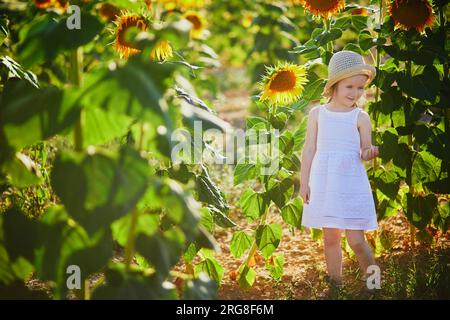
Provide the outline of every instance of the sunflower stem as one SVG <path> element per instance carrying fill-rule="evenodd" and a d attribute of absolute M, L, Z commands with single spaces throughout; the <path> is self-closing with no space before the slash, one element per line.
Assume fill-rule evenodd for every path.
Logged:
<path fill-rule="evenodd" d="M 83 51 L 81 47 L 78 48 L 70 52 L 70 61 L 69 76 L 70 82 L 73 86 L 77 88 L 81 87 L 82 83 L 82 72 L 83 66 L 82 68 L 83 60 Z M 84 113 L 82 108 L 80 111 L 80 115 L 75 124 L 74 131 L 74 147 L 76 151 L 81 151 L 83 146 L 83 138 L 82 134 L 83 122 Z"/>
<path fill-rule="evenodd" d="M 383 0 L 379 0 L 379 29 L 377 32 L 378 34 L 377 39 L 379 40 L 381 37 L 381 31 L 383 23 Z M 380 67 L 381 57 L 381 52 L 379 44 L 376 47 L 377 52 L 376 57 L 376 65 L 377 71 L 378 71 Z M 375 142 L 376 140 L 376 128 L 378 128 L 378 123 L 379 111 L 375 110 L 374 112 L 375 124 Z M 378 166 L 377 159 L 377 157 L 374 157 L 373 162 L 373 169 L 372 173 L 373 177 L 375 177 L 375 173 Z M 379 85 L 376 86 L 375 97 L 375 103 L 378 103 L 380 92 Z M 374 186 L 375 192 L 376 190 L 376 186 Z"/>
<path fill-rule="evenodd" d="M 136 205 L 131 212 L 131 219 L 130 224 L 127 241 L 125 249 L 125 260 L 126 270 L 129 271 L 134 253 L 135 246 L 136 232 L 139 212 Z M 140 122 L 140 135 L 138 143 L 138 151 L 142 150 L 145 131 L 144 128 L 144 122 Z"/>

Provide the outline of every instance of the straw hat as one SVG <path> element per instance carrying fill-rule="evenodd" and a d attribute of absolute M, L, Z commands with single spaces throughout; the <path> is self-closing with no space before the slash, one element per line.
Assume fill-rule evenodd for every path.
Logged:
<path fill-rule="evenodd" d="M 328 67 L 328 79 L 323 91 L 323 96 L 327 97 L 331 97 L 332 93 L 331 88 L 337 82 L 346 78 L 356 75 L 367 75 L 368 77 L 366 84 L 372 81 L 376 74 L 376 69 L 372 66 L 365 64 L 363 57 L 359 54 L 352 51 L 343 50 L 335 53 L 331 58 Z"/>

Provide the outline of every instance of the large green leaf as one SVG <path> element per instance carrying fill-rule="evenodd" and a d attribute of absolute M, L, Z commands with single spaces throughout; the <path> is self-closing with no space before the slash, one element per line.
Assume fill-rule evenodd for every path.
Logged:
<path fill-rule="evenodd" d="M 237 185 L 247 180 L 250 180 L 255 178 L 258 177 L 258 165 L 255 163 L 250 162 L 245 159 L 236 165 L 234 172 L 234 185 Z"/>
<path fill-rule="evenodd" d="M 268 208 L 269 203 L 267 198 L 265 194 L 256 192 L 249 188 L 244 191 L 239 200 L 239 205 L 242 209 L 246 217 L 251 220 L 255 220 L 263 214 Z"/>
<path fill-rule="evenodd" d="M 412 196 L 409 192 L 407 195 L 407 201 L 411 202 L 411 206 L 412 212 L 405 212 L 408 219 L 413 225 L 422 230 L 430 223 L 434 213 L 438 205 L 436 196 L 433 194 L 429 194 L 425 196 Z"/>
<path fill-rule="evenodd" d="M 63 152 L 56 159 L 51 177 L 52 186 L 71 216 L 77 221 L 90 233 L 105 227 L 131 210 L 146 191 L 148 183 L 149 167 L 146 161 L 140 157 L 138 152 L 128 147 L 123 147 L 118 154 L 113 157 L 102 153 L 86 154 L 77 154 L 69 152 Z"/>
<path fill-rule="evenodd" d="M 211 205 L 224 212 L 228 211 L 229 207 L 227 203 L 224 195 L 216 185 L 210 178 L 208 170 L 206 166 L 202 165 L 202 170 L 201 174 L 197 176 L 196 181 L 197 192 L 199 200 L 206 203 Z"/>
<path fill-rule="evenodd" d="M 280 225 L 276 224 L 265 225 L 259 226 L 256 232 L 256 242 L 258 247 L 262 254 L 266 259 L 269 258 L 278 246 L 281 240 L 282 233 L 282 229 Z"/>
<path fill-rule="evenodd" d="M 435 101 L 439 91 L 441 80 L 438 72 L 434 66 L 426 66 L 423 73 L 419 75 L 413 76 L 409 76 L 405 73 L 401 72 L 398 73 L 396 78 L 399 86 L 406 94 L 412 97 L 419 99 L 427 100 L 431 102 Z"/>
<path fill-rule="evenodd" d="M 301 223 L 303 208 L 303 204 L 300 198 L 298 197 L 292 201 L 288 202 L 282 209 L 281 211 L 281 215 L 284 221 L 288 224 L 297 228 L 301 228 Z"/>
<path fill-rule="evenodd" d="M 0 124 L 3 128 L 7 139 L 12 146 L 19 150 L 26 146 L 48 138 L 56 134 L 61 132 L 71 126 L 79 116 L 80 110 L 79 106 L 71 102 L 70 96 L 73 94 L 68 91 L 63 92 L 55 87 L 49 87 L 42 89 L 38 89 L 33 86 L 26 80 L 10 80 L 5 87 L 1 98 L 0 119 Z"/>
<path fill-rule="evenodd" d="M 390 171 L 380 170 L 376 173 L 374 182 L 378 189 L 391 199 L 395 199 L 397 196 L 400 185 L 400 180 L 397 174 L 393 171 Z"/>
<path fill-rule="evenodd" d="M 294 190 L 293 183 L 293 178 L 286 178 L 280 181 L 276 179 L 270 179 L 268 185 L 269 187 L 268 194 L 270 198 L 280 209 L 283 208 L 286 203 L 290 200 Z"/>
<path fill-rule="evenodd" d="M 173 229 L 162 232 L 158 232 L 150 237 L 140 234 L 136 240 L 136 249 L 141 254 L 155 267 L 157 272 L 163 276 L 166 276 L 174 265 L 178 262 L 182 253 L 185 248 L 185 235 L 178 229 Z"/>
<path fill-rule="evenodd" d="M 21 31 L 21 41 L 18 47 L 19 60 L 27 67 L 46 61 L 51 61 L 61 52 L 74 49 L 83 45 L 91 41 L 102 30 L 103 26 L 97 18 L 87 13 L 81 13 L 81 23 L 82 25 L 80 29 L 69 29 L 66 24 L 66 19 L 62 18 L 57 22 L 48 15 L 38 18 L 31 24 Z"/>
<path fill-rule="evenodd" d="M 252 268 L 248 267 L 247 265 L 243 265 L 239 271 L 238 283 L 239 283 L 240 288 L 246 290 L 250 289 L 253 285 L 256 279 L 256 271 Z"/>
<path fill-rule="evenodd" d="M 84 124 L 82 128 L 83 146 L 85 148 L 91 145 L 100 145 L 109 142 L 115 138 L 121 137 L 125 135 L 131 123 L 132 119 L 125 115 L 116 113 L 98 108 L 86 108 L 86 109 L 83 115 Z"/>
<path fill-rule="evenodd" d="M 252 239 L 250 235 L 247 234 L 243 231 L 239 231 L 234 233 L 230 243 L 230 251 L 233 256 L 237 258 L 241 257 L 248 248 L 250 248 Z"/>
<path fill-rule="evenodd" d="M 160 218 L 158 214 L 150 214 L 144 213 L 138 210 L 138 217 L 136 225 L 136 233 L 141 233 L 150 236 L 154 234 L 157 230 L 159 225 Z M 132 218 L 130 214 L 128 214 L 113 222 L 111 226 L 112 231 L 115 242 L 116 240 L 121 246 L 125 247 L 127 242 Z"/>
<path fill-rule="evenodd" d="M 210 206 L 208 208 L 209 211 L 212 216 L 213 220 L 214 223 L 223 228 L 231 228 L 236 226 L 236 223 L 228 217 L 225 213 L 214 207 Z"/>
<path fill-rule="evenodd" d="M 413 185 L 416 184 L 429 182 L 436 181 L 438 178 L 440 170 L 440 161 L 428 152 L 426 151 L 420 151 L 417 155 L 414 161 L 412 171 L 412 181 Z"/>
<path fill-rule="evenodd" d="M 221 283 L 223 276 L 224 272 L 223 268 L 217 260 L 213 258 L 206 258 L 194 267 L 195 275 L 198 277 L 201 272 L 203 272 L 207 274 L 210 278 L 214 280 L 218 283 Z"/>

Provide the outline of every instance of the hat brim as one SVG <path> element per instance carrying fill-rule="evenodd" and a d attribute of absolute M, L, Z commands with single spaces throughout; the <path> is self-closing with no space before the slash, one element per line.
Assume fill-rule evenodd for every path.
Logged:
<path fill-rule="evenodd" d="M 331 79 L 328 80 L 324 87 L 322 95 L 326 97 L 331 97 L 331 87 L 338 82 L 346 78 L 351 77 L 357 75 L 364 75 L 368 76 L 366 84 L 370 83 L 374 78 L 376 74 L 376 69 L 372 66 L 364 64 L 366 65 L 360 65 L 353 68 L 344 70 L 342 73 L 336 75 Z"/>

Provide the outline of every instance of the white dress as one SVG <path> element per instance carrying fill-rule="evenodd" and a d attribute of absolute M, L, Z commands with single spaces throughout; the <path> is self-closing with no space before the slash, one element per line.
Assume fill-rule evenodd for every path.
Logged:
<path fill-rule="evenodd" d="M 302 219 L 302 226 L 313 228 L 321 228 L 325 227 L 342 229 L 361 230 L 377 230 L 378 226 L 374 201 L 370 185 L 364 165 L 360 157 L 360 136 L 357 127 L 357 118 L 361 109 L 357 107 L 350 112 L 337 112 L 329 110 L 325 105 L 319 105 L 319 110 L 316 152 L 311 165 L 309 184 L 310 190 L 310 197 L 309 204 L 304 204 Z"/>

